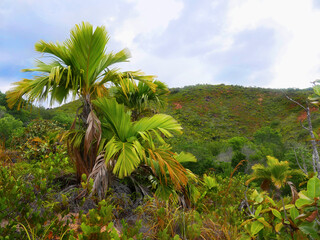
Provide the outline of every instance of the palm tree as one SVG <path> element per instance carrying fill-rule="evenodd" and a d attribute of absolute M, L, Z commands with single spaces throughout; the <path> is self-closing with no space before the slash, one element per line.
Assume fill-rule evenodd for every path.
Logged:
<path fill-rule="evenodd" d="M 25 72 L 36 72 L 39 74 L 32 79 L 24 79 L 16 83 L 14 88 L 8 92 L 7 97 L 9 107 L 13 107 L 16 103 L 19 109 L 22 102 L 22 96 L 31 102 L 49 99 L 51 104 L 55 102 L 61 103 L 67 100 L 68 96 L 78 97 L 82 101 L 81 114 L 76 113 L 76 117 L 68 136 L 70 141 L 70 149 L 76 165 L 78 180 L 83 173 L 89 174 L 94 166 L 101 137 L 101 124 L 94 111 L 92 100 L 105 96 L 108 92 L 108 84 L 112 83 L 119 84 L 127 78 L 143 81 L 147 85 L 154 90 L 156 86 L 152 82 L 155 76 L 147 76 L 138 71 L 134 72 L 120 72 L 118 68 L 114 68 L 115 64 L 128 61 L 130 54 L 128 50 L 124 49 L 116 53 L 110 52 L 106 52 L 109 37 L 106 30 L 103 26 L 94 29 L 92 25 L 88 23 L 82 23 L 70 31 L 70 38 L 62 43 L 58 42 L 57 43 L 40 41 L 35 45 L 35 49 L 46 56 L 50 57 L 51 62 L 36 61 L 36 68 L 30 69 L 24 69 Z"/>
<path fill-rule="evenodd" d="M 280 189 L 284 187 L 287 183 L 291 188 L 292 193 L 296 192 L 294 185 L 289 180 L 294 176 L 305 176 L 301 170 L 291 170 L 288 161 L 280 161 L 272 156 L 267 156 L 267 167 L 261 164 L 257 164 L 252 167 L 253 170 L 252 177 L 246 182 L 247 186 L 250 182 L 258 180 L 262 180 L 261 188 L 264 190 L 268 190 L 271 186 L 275 186 L 276 194 L 280 196 Z"/>
<path fill-rule="evenodd" d="M 110 95 L 116 98 L 118 103 L 123 103 L 132 112 L 131 116 L 133 121 L 137 120 L 142 115 L 152 114 L 157 113 L 159 108 L 163 108 L 166 104 L 165 97 L 169 92 L 168 87 L 163 83 L 156 80 L 152 82 L 156 85 L 155 91 L 149 84 L 139 81 L 141 82 L 136 83 L 133 79 L 127 78 L 125 80 L 115 84 L 115 86 L 110 89 Z"/>
<path fill-rule="evenodd" d="M 94 105 L 100 114 L 102 125 L 102 138 L 100 148 L 101 153 L 92 173 L 89 177 L 94 178 L 94 189 L 100 197 L 103 197 L 110 183 L 112 175 L 122 178 L 129 176 L 141 166 L 147 167 L 150 171 L 150 175 L 156 178 L 159 188 L 163 189 L 172 187 L 174 191 L 186 192 L 189 180 L 196 177 L 193 174 L 182 166 L 180 162 L 193 161 L 197 161 L 193 155 L 185 153 L 178 154 L 171 152 L 170 146 L 166 143 L 161 135 L 162 134 L 166 137 L 172 137 L 174 133 L 180 133 L 182 128 L 171 116 L 163 114 L 157 114 L 151 117 L 145 117 L 137 121 L 132 121 L 131 116 L 131 111 L 126 111 L 124 105 L 119 103 L 113 98 L 100 98 L 93 101 Z"/>

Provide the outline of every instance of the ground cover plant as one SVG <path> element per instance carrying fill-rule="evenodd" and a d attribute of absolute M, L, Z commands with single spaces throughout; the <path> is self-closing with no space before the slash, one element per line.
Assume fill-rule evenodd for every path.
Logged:
<path fill-rule="evenodd" d="M 36 61 L 36 68 L 24 70 L 34 72 L 36 77 L 18 82 L 15 87 L 5 94 L 0 94 L 0 126 L 2 137 L 0 148 L 0 239 L 320 239 L 319 225 L 320 189 L 317 160 L 317 105 L 312 109 L 310 117 L 304 115 L 297 104 L 290 102 L 282 92 L 222 85 L 216 86 L 202 85 L 169 90 L 167 86 L 150 75 L 145 75 L 141 72 L 120 71 L 114 64 L 128 61 L 129 51 L 125 49 L 115 53 L 106 51 L 109 38 L 104 27 L 94 28 L 90 23 L 81 23 L 71 30 L 70 38 L 61 44 L 41 41 L 36 44 L 36 50 L 48 56 L 52 61 Z M 30 108 L 35 100 L 46 100 L 63 102 L 70 94 L 80 99 L 59 109 L 38 110 L 36 118 L 32 113 L 14 111 L 24 105 Z M 317 84 L 314 89 L 314 95 L 307 99 L 311 92 L 286 91 L 292 100 L 309 104 L 318 104 L 319 93 Z M 314 124 L 314 137 L 308 137 L 308 124 Z M 300 132 L 294 140 L 290 137 L 296 131 Z M 292 121 L 289 127 L 283 124 Z"/>

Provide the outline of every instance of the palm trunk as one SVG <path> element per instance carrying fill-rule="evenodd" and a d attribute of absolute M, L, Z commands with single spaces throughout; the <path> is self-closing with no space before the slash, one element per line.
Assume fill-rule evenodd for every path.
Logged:
<path fill-rule="evenodd" d="M 79 117 L 83 125 L 83 127 L 87 128 L 87 120 L 90 113 L 92 109 L 92 106 L 90 101 L 90 97 L 85 97 L 87 98 L 81 98 L 82 104 L 83 104 L 82 108 L 82 112 Z"/>
<path fill-rule="evenodd" d="M 85 129 L 85 136 L 79 148 L 71 146 L 76 167 L 76 177 L 80 183 L 82 174 L 86 174 L 87 176 L 91 173 L 93 168 L 95 164 L 96 159 L 101 137 L 101 124 L 99 120 L 94 113 L 93 108 L 91 102 L 90 95 L 87 94 L 86 96 L 81 98 L 83 104 L 82 109 L 82 113 L 77 117 L 80 121 L 80 128 Z"/>

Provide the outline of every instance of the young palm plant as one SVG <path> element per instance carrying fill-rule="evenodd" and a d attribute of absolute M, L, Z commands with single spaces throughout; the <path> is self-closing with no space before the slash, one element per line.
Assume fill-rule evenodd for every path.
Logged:
<path fill-rule="evenodd" d="M 262 180 L 261 188 L 264 190 L 269 190 L 273 185 L 276 191 L 277 197 L 281 197 L 280 189 L 284 187 L 287 183 L 290 186 L 292 193 L 294 199 L 297 192 L 293 184 L 290 179 L 295 176 L 304 176 L 303 172 L 300 170 L 293 169 L 295 170 L 290 169 L 289 162 L 285 161 L 280 161 L 274 157 L 268 156 L 267 159 L 267 167 L 261 164 L 257 164 L 252 167 L 253 170 L 252 177 L 246 182 L 247 186 L 250 182 L 258 180 Z"/>
<path fill-rule="evenodd" d="M 184 161 L 197 161 L 193 155 L 185 153 L 177 154 L 172 152 L 169 146 L 161 135 L 168 137 L 172 137 L 174 133 L 180 133 L 182 128 L 173 117 L 163 114 L 157 114 L 151 117 L 146 117 L 136 121 L 132 121 L 131 116 L 131 111 L 126 111 L 124 105 L 117 103 L 116 99 L 100 98 L 93 101 L 94 106 L 96 107 L 101 116 L 102 136 L 99 159 L 96 164 L 92 173 L 89 177 L 94 177 L 94 182 L 93 191 L 97 192 L 100 197 L 103 197 L 113 176 L 123 178 L 131 175 L 139 167 L 143 167 L 147 168 L 154 181 L 158 186 L 158 195 L 163 195 L 164 191 L 171 193 L 177 191 L 187 195 L 190 189 L 194 190 L 190 184 L 191 180 L 196 180 L 195 176 L 180 164 Z"/>
<path fill-rule="evenodd" d="M 130 54 L 128 50 L 124 49 L 116 53 L 106 51 L 109 38 L 106 29 L 102 26 L 94 29 L 92 25 L 88 23 L 82 23 L 71 30 L 70 38 L 62 43 L 58 42 L 57 43 L 40 41 L 35 45 L 35 50 L 49 57 L 51 61 L 45 62 L 38 60 L 36 62 L 36 67 L 32 69 L 24 69 L 25 72 L 36 72 L 39 74 L 32 79 L 23 79 L 22 81 L 15 83 L 15 87 L 7 94 L 7 99 L 9 107 L 13 107 L 16 103 L 19 109 L 22 102 L 22 96 L 31 102 L 49 99 L 51 104 L 55 102 L 61 103 L 66 100 L 71 95 L 79 98 L 82 102 L 81 113 L 76 113 L 76 118 L 68 135 L 70 144 L 69 146 L 76 164 L 77 176 L 79 181 L 83 173 L 88 175 L 94 166 L 101 137 L 101 124 L 94 111 L 92 100 L 105 96 L 108 92 L 108 88 L 107 84 L 112 83 L 118 84 L 128 78 L 142 81 L 152 89 L 155 90 L 156 85 L 152 82 L 155 76 L 147 76 L 140 72 L 122 72 L 117 68 L 114 67 L 115 64 L 128 61 Z"/>
<path fill-rule="evenodd" d="M 132 112 L 131 117 L 133 121 L 137 120 L 143 115 L 153 114 L 158 112 L 157 110 L 164 107 L 166 104 L 165 97 L 169 92 L 169 91 L 166 85 L 160 81 L 155 80 L 154 83 L 156 87 L 155 90 L 148 84 L 144 82 L 138 82 L 138 84 L 132 79 L 127 78 L 123 81 L 114 84 L 116 85 L 110 89 L 111 96 L 115 97 L 118 103 L 122 103 Z"/>

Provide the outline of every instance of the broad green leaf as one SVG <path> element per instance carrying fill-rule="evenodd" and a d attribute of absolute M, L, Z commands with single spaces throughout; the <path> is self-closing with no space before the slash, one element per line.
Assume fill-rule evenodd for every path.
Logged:
<path fill-rule="evenodd" d="M 259 195 L 256 189 L 255 189 L 250 196 L 251 200 L 253 200 Z"/>
<path fill-rule="evenodd" d="M 254 214 L 256 218 L 258 217 L 262 209 L 262 205 L 258 206 L 257 210 L 256 208 L 255 214 Z"/>
<path fill-rule="evenodd" d="M 285 209 L 288 210 L 294 207 L 296 205 L 292 204 L 287 204 L 286 206 L 285 204 Z M 282 207 L 278 210 L 283 211 L 283 207 Z"/>
<path fill-rule="evenodd" d="M 266 218 L 261 217 L 257 219 L 258 221 L 262 223 L 265 227 L 272 228 L 272 226 L 264 219 Z"/>
<path fill-rule="evenodd" d="M 203 180 L 206 188 L 210 189 L 217 186 L 218 185 L 216 179 L 212 177 L 208 176 L 205 174 L 204 173 Z"/>
<path fill-rule="evenodd" d="M 157 114 L 151 117 L 147 117 L 143 118 L 133 124 L 132 131 L 136 132 L 147 131 L 154 129 L 158 129 L 161 132 L 167 137 L 171 137 L 172 135 L 170 132 L 182 133 L 181 132 L 182 127 L 181 126 L 175 119 L 168 115 L 162 114 Z"/>
<path fill-rule="evenodd" d="M 320 97 L 320 85 L 315 85 L 313 88 L 315 94 L 319 95 Z"/>
<path fill-rule="evenodd" d="M 272 211 L 273 215 L 280 219 L 281 220 L 282 220 L 282 216 L 280 212 L 278 210 L 274 209 L 272 209 Z"/>
<path fill-rule="evenodd" d="M 296 224 L 297 222 L 296 218 L 299 216 L 299 211 L 294 207 L 290 209 L 290 216 L 294 223 Z"/>
<path fill-rule="evenodd" d="M 308 235 L 317 236 L 318 236 L 317 239 L 319 239 L 319 236 L 317 230 L 318 229 L 317 225 L 318 224 L 314 221 L 310 223 L 308 222 L 303 222 L 299 227 L 300 230 L 304 233 Z"/>
<path fill-rule="evenodd" d="M 299 197 L 299 198 L 303 199 L 312 200 L 306 195 L 308 195 L 307 191 L 302 191 L 298 193 Z"/>
<path fill-rule="evenodd" d="M 273 205 L 271 206 L 276 206 L 276 205 L 273 199 L 268 196 L 266 196 L 266 198 L 268 201 L 269 202 Z"/>
<path fill-rule="evenodd" d="M 312 200 L 304 199 L 300 198 L 296 200 L 295 204 L 297 208 L 300 208 L 304 206 L 312 204 L 313 202 Z"/>
<path fill-rule="evenodd" d="M 240 225 L 246 227 L 247 224 L 255 220 L 256 219 L 249 219 L 245 221 Z"/>
<path fill-rule="evenodd" d="M 276 224 L 275 228 L 276 232 L 279 232 L 283 226 L 283 224 L 281 221 L 280 223 Z"/>
<path fill-rule="evenodd" d="M 257 203 L 261 203 L 264 199 L 263 194 L 259 194 L 255 199 L 255 200 Z"/>
<path fill-rule="evenodd" d="M 254 235 L 255 235 L 264 228 L 264 225 L 258 221 L 256 221 L 252 223 L 251 228 L 251 234 Z"/>
<path fill-rule="evenodd" d="M 246 234 L 243 234 L 240 239 L 241 240 L 251 240 L 252 238 Z"/>
<path fill-rule="evenodd" d="M 314 199 L 316 197 L 320 197 L 320 179 L 316 178 L 318 177 L 314 177 L 310 179 L 307 184 L 307 193 L 309 198 Z"/>

